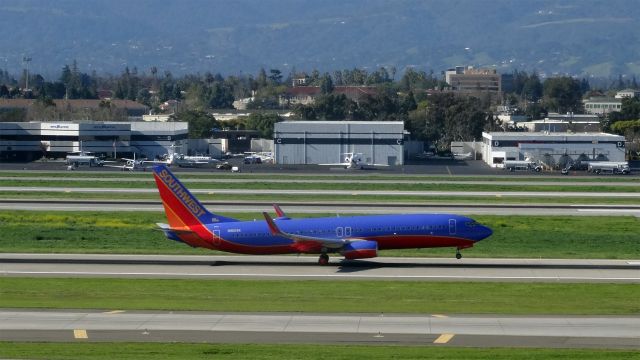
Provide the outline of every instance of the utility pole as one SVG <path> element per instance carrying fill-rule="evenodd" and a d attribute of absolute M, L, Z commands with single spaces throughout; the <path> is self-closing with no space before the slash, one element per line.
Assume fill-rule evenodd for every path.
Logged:
<path fill-rule="evenodd" d="M 29 91 L 29 64 L 32 60 L 32 58 L 31 57 L 23 56 L 23 63 L 25 66 L 26 72 L 25 87 L 25 91 Z"/>

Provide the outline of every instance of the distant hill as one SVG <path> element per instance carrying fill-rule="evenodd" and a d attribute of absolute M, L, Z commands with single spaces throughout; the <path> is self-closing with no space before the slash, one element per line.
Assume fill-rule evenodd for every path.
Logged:
<path fill-rule="evenodd" d="M 454 65 L 496 66 L 502 73 L 516 68 L 521 70 L 603 76 L 640 74 L 640 0 L 394 0 L 325 0 L 321 1 L 301 0 L 121 0 L 99 1 L 75 0 L 15 0 L 0 2 L 0 68 L 19 73 L 24 55 L 32 58 L 30 65 L 32 71 L 58 77 L 61 67 L 76 59 L 83 72 L 120 73 L 126 66 L 147 72 L 155 65 L 160 76 L 166 69 L 175 74 L 211 71 L 224 74 L 257 73 L 260 67 L 277 68 L 287 75 L 292 69 L 329 71 L 357 67 L 372 69 L 382 66 L 394 66 L 400 74 L 408 66 L 437 73 Z"/>

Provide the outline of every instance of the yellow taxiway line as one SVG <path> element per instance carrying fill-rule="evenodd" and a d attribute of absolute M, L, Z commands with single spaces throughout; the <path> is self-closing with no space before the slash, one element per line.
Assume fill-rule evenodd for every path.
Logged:
<path fill-rule="evenodd" d="M 455 335 L 456 334 L 450 334 L 444 333 L 446 334 L 442 334 L 432 343 L 437 344 L 445 344 L 449 342 Z"/>
<path fill-rule="evenodd" d="M 74 330 L 74 338 L 79 339 L 87 339 L 88 337 L 86 330 L 79 329 L 75 329 L 77 330 Z"/>

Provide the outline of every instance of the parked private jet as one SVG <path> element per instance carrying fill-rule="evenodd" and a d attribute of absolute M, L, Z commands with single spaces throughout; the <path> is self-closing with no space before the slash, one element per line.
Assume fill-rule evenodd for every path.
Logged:
<path fill-rule="evenodd" d="M 477 242 L 491 235 L 493 231 L 468 217 L 458 215 L 440 214 L 382 215 L 291 219 L 278 206 L 274 205 L 277 217 L 273 219 L 268 213 L 263 213 L 264 221 L 242 221 L 209 212 L 187 189 L 164 164 L 153 167 L 154 176 L 169 224 L 157 224 L 168 238 L 191 246 L 242 254 L 287 254 L 294 253 L 319 254 L 319 265 L 328 265 L 330 253 L 339 253 L 347 259 L 375 258 L 380 250 L 409 248 L 456 247 L 456 258 L 461 258 L 460 250 L 471 247 Z"/>
<path fill-rule="evenodd" d="M 347 153 L 342 153 L 344 161 L 341 163 L 334 163 L 318 164 L 324 166 L 342 166 L 348 169 L 365 169 L 377 167 L 383 167 L 390 166 L 387 164 L 377 164 L 369 163 L 364 161 L 362 153 L 356 153 L 351 152 Z"/>

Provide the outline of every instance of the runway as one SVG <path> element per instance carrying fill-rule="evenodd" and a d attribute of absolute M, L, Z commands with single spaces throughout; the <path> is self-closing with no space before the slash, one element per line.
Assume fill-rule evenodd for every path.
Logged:
<path fill-rule="evenodd" d="M 254 343 L 401 344 L 495 347 L 507 346 L 532 347 L 619 348 L 633 349 L 640 348 L 640 317 L 602 316 L 506 316 L 476 315 L 472 316 L 435 314 L 431 315 L 373 314 L 340 314 L 262 313 L 258 314 L 190 312 L 66 311 L 1 310 L 0 315 L 0 340 L 5 341 L 114 341 L 138 341 L 234 343 Z"/>
<path fill-rule="evenodd" d="M 0 254 L 0 276 L 25 277 L 74 277 L 200 279 L 258 279 L 347 281 L 351 280 L 428 281 L 529 282 L 640 283 L 640 260 L 564 260 L 522 259 L 488 259 L 398 258 L 384 257 L 365 260 L 344 261 L 340 256 L 333 256 L 329 266 L 318 266 L 316 256 L 237 256 L 233 255 L 213 256 L 129 255 L 45 254 Z"/>
<path fill-rule="evenodd" d="M 635 216 L 640 217 L 640 205 L 584 205 L 504 204 L 477 203 L 473 204 L 440 204 L 400 203 L 396 202 L 384 203 L 354 202 L 291 202 L 279 202 L 279 205 L 289 213 L 322 214 L 330 213 L 337 214 L 379 214 L 402 213 L 449 213 L 473 215 L 534 215 L 547 216 L 551 215 L 586 216 L 602 215 L 607 216 Z M 32 210 L 55 211 L 155 211 L 159 212 L 164 210 L 159 201 L 147 200 L 39 200 L 22 199 L 18 200 L 4 199 L 0 204 L 0 210 Z M 272 202 L 228 201 L 201 201 L 210 211 L 222 211 L 226 213 L 239 212 L 248 212 L 258 214 L 264 211 L 273 211 Z"/>

